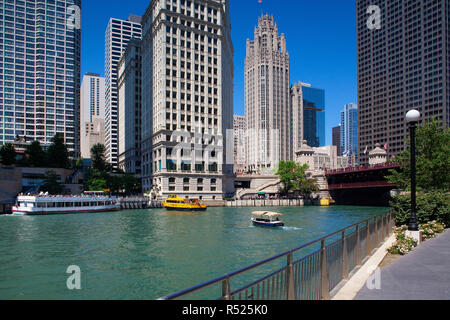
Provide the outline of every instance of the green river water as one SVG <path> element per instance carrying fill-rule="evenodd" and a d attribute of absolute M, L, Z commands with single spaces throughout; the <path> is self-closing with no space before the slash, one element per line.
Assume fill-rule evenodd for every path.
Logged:
<path fill-rule="evenodd" d="M 195 214 L 179 214 L 160 209 L 69 215 L 23 217 L 13 216 L 0 216 L 0 299 L 156 299 L 265 259 L 291 249 L 358 222 L 387 211 L 387 208 L 332 206 L 328 207 L 298 207 L 266 208 L 270 210 L 283 213 L 286 227 L 277 229 L 254 227 L 250 222 L 251 212 L 263 208 L 209 208 L 207 212 Z M 68 277 L 67 268 L 73 265 L 79 266 L 81 273 L 81 290 L 68 290 L 66 283 Z M 221 293 L 212 288 L 209 296 L 198 296 L 202 298 L 217 298 Z M 235 281 L 232 286 L 242 285 L 250 281 L 244 276 Z M 267 274 L 269 270 L 260 270 L 259 276 Z"/>

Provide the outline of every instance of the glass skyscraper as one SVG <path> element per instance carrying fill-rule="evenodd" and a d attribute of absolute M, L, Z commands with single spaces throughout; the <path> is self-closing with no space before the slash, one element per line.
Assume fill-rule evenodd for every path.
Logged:
<path fill-rule="evenodd" d="M 303 99 L 303 120 L 304 130 L 303 137 L 311 147 L 318 147 L 325 146 L 326 143 L 325 138 L 325 91 L 322 89 L 313 88 L 309 86 L 302 85 Z"/>
<path fill-rule="evenodd" d="M 358 106 L 352 103 L 345 106 L 345 109 L 341 113 L 341 127 L 340 125 L 341 133 L 341 150 L 343 154 L 350 157 L 354 155 L 357 161 L 358 157 Z"/>
<path fill-rule="evenodd" d="M 48 144 L 57 132 L 63 134 L 69 149 L 76 158 L 79 154 L 79 104 L 81 31 L 79 26 L 81 6 L 81 0 L 30 0 L 26 1 L 2 0 L 0 4 L 0 144 L 11 143 L 18 136 L 29 141 L 35 140 Z"/>

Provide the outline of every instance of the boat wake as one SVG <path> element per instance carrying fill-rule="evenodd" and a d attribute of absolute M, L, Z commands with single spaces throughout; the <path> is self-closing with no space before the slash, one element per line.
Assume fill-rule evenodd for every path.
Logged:
<path fill-rule="evenodd" d="M 298 231 L 303 230 L 302 228 L 290 227 L 282 227 L 283 230 L 288 231 Z"/>

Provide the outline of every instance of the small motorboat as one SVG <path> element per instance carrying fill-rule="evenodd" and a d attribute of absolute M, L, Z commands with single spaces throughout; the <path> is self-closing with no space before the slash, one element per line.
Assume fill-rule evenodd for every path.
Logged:
<path fill-rule="evenodd" d="M 266 227 L 282 227 L 285 225 L 283 221 L 279 219 L 282 215 L 282 214 L 274 212 L 264 211 L 259 211 L 251 213 L 255 216 L 251 219 L 254 225 Z"/>

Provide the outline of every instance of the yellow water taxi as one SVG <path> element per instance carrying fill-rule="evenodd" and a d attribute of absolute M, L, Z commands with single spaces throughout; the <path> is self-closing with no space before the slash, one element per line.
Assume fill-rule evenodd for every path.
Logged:
<path fill-rule="evenodd" d="M 176 195 L 170 195 L 164 203 L 163 201 L 163 207 L 168 210 L 179 211 L 203 211 L 207 210 L 207 206 L 206 205 L 201 203 L 198 199 L 189 199 L 181 198 Z"/>

